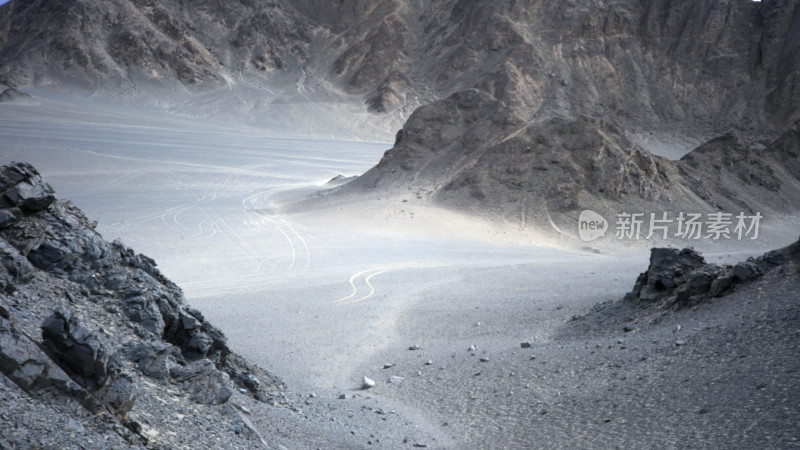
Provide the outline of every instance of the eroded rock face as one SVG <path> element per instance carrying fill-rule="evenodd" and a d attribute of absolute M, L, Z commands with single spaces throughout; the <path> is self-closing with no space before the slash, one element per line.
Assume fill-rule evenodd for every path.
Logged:
<path fill-rule="evenodd" d="M 783 212 L 790 212 L 800 210 L 800 205 L 796 199 L 800 198 L 800 120 L 774 141 L 765 146 L 744 140 L 741 136 L 732 133 L 710 140 L 686 155 L 677 163 L 682 174 L 690 181 L 689 185 L 694 192 L 714 207 L 729 211 L 742 211 L 755 212 L 768 208 Z"/>
<path fill-rule="evenodd" d="M 482 89 L 525 116 L 603 117 L 627 126 L 688 126 L 710 136 L 732 127 L 749 132 L 765 129 L 777 131 L 798 119 L 800 51 L 798 32 L 800 9 L 794 1 L 760 1 L 677 2 L 666 0 L 582 0 L 569 3 L 522 0 L 417 2 L 348 0 L 341 2 L 298 0 L 282 2 L 218 2 L 206 0 L 184 4 L 159 0 L 67 1 L 53 0 L 5 4 L 0 15 L 0 80 L 11 86 L 58 80 L 94 89 L 109 89 L 111 95 L 145 96 L 153 85 L 175 91 L 179 84 L 190 88 L 264 84 L 266 91 L 305 96 L 312 90 L 322 99 L 338 98 L 342 92 L 349 94 L 348 101 L 364 102 L 372 112 L 403 114 L 411 109 L 468 88 Z"/>

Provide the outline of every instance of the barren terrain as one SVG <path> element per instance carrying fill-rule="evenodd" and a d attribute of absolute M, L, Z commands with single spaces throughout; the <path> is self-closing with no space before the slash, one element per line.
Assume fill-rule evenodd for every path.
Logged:
<path fill-rule="evenodd" d="M 797 423 L 797 275 L 786 274 L 752 285 L 708 305 L 668 315 L 656 323 L 640 322 L 628 333 L 619 326 L 570 328 L 575 316 L 585 315 L 598 303 L 621 299 L 647 265 L 646 245 L 609 245 L 601 251 L 566 243 L 514 223 L 490 223 L 442 209 L 410 196 L 343 202 L 309 210 L 290 205 L 325 187 L 334 175 L 360 175 L 378 160 L 389 143 L 277 138 L 255 129 L 201 122 L 162 113 L 42 96 L 39 105 L 0 104 L 1 163 L 23 160 L 33 163 L 63 198 L 68 198 L 98 222 L 98 231 L 156 259 L 162 272 L 184 290 L 187 300 L 227 335 L 232 349 L 283 378 L 295 411 L 233 397 L 253 411 L 252 421 L 269 445 L 303 449 L 324 446 L 465 448 L 589 446 L 720 447 L 788 447 L 798 443 Z M 732 263 L 796 241 L 797 229 L 789 221 L 769 222 L 757 242 L 715 244 L 706 258 L 715 263 Z M 365 375 L 377 383 L 371 390 L 361 390 Z M 778 289 L 765 297 L 758 293 L 768 285 Z M 258 446 L 257 440 L 243 440 L 235 445 Z M 770 344 L 771 352 L 759 352 L 759 346 Z"/>

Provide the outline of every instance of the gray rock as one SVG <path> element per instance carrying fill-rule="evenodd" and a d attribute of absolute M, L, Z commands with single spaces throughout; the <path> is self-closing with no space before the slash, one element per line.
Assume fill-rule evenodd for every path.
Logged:
<path fill-rule="evenodd" d="M 361 388 L 364 390 L 373 388 L 376 384 L 375 381 L 365 376 L 364 378 L 363 376 L 362 384 Z"/>
<path fill-rule="evenodd" d="M 13 206 L 26 211 L 38 211 L 48 207 L 55 201 L 54 190 L 43 179 L 36 169 L 29 164 L 21 162 L 2 167 L 0 177 L 0 184 L 7 206 Z"/>
<path fill-rule="evenodd" d="M 130 361 L 134 362 L 141 373 L 149 377 L 157 379 L 165 379 L 169 378 L 172 370 L 178 366 L 177 361 L 183 359 L 178 348 L 162 341 L 150 341 L 143 344 L 137 345 L 126 345 L 125 352 L 127 357 Z"/>
<path fill-rule="evenodd" d="M 98 388 L 104 386 L 109 380 L 110 374 L 108 368 L 108 364 L 110 356 L 106 346 L 99 334 L 91 331 L 81 324 L 80 320 L 68 310 L 62 307 L 57 307 L 52 315 L 45 320 L 41 327 L 43 340 L 53 354 L 54 358 L 62 368 L 80 377 L 84 386 L 91 388 Z"/>
<path fill-rule="evenodd" d="M 35 270 L 29 261 L 15 248 L 2 239 L 0 239 L 0 288 L 7 292 L 13 292 L 15 285 L 27 283 L 33 279 Z"/>
<path fill-rule="evenodd" d="M 653 302 L 671 297 L 678 286 L 683 284 L 693 270 L 705 265 L 705 260 L 700 254 L 693 250 L 688 248 L 681 250 L 670 248 L 655 248 L 651 249 L 650 264 L 647 271 L 639 275 L 632 291 L 626 295 L 626 301 L 634 301 Z"/>
<path fill-rule="evenodd" d="M 70 417 L 68 420 L 68 424 L 69 428 L 77 432 L 81 433 L 85 433 L 86 431 L 84 427 L 81 423 Z"/>
<path fill-rule="evenodd" d="M 217 369 L 212 361 L 207 359 L 203 359 L 177 368 L 173 371 L 176 381 L 183 383 L 183 387 L 191 396 L 196 401 L 203 404 L 216 405 L 224 403 L 233 395 L 233 390 L 229 375 Z"/>
<path fill-rule="evenodd" d="M 0 317 L 0 371 L 22 389 L 32 395 L 57 404 L 67 404 L 82 405 L 94 414 L 101 409 L 101 404 L 85 390 L 73 380 L 40 349 L 38 345 L 16 329 L 14 325 L 5 318 Z"/>
<path fill-rule="evenodd" d="M 107 386 L 102 389 L 98 394 L 102 401 L 111 408 L 114 413 L 119 417 L 123 417 L 132 410 L 137 398 L 137 389 L 132 377 L 129 374 L 123 373 L 117 377 Z"/>
<path fill-rule="evenodd" d="M 709 288 L 709 297 L 717 297 L 726 292 L 732 286 L 734 281 L 732 270 L 728 269 L 721 272 L 712 282 Z"/>
<path fill-rule="evenodd" d="M 735 265 L 733 270 L 732 275 L 736 280 L 745 282 L 758 277 L 761 273 L 758 267 L 754 262 L 750 261 L 744 261 Z"/>

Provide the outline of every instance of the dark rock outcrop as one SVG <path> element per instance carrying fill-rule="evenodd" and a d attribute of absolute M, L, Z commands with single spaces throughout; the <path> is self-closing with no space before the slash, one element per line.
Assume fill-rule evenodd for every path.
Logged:
<path fill-rule="evenodd" d="M 765 273 L 778 267 L 788 272 L 800 272 L 800 239 L 793 244 L 781 249 L 769 252 L 758 258 L 753 258 L 725 267 L 714 264 L 707 263 L 701 255 L 691 249 L 655 248 L 651 250 L 650 264 L 646 272 L 640 274 L 632 291 L 626 295 L 624 301 L 645 307 L 653 306 L 675 309 L 696 305 L 711 298 L 725 295 L 739 284 L 753 281 Z"/>
<path fill-rule="evenodd" d="M 234 385 L 259 400 L 268 401 L 271 389 L 279 389 L 280 382 L 268 373 L 232 352 L 222 332 L 207 321 L 201 312 L 187 305 L 180 289 L 160 272 L 152 259 L 136 253 L 119 242 L 107 243 L 94 229 L 94 224 L 73 204 L 56 199 L 52 190 L 33 167 L 23 162 L 0 168 L 0 209 L 6 214 L 0 226 L 0 343 L 0 374 L 29 395 L 48 404 L 62 407 L 76 418 L 82 418 L 81 407 L 96 415 L 107 410 L 106 421 L 110 430 L 129 443 L 145 443 L 149 438 L 142 434 L 144 428 L 136 419 L 139 401 L 152 402 L 152 396 L 169 396 L 173 385 L 180 386 L 192 402 L 208 405 L 224 404 L 234 393 Z"/>
<path fill-rule="evenodd" d="M 45 354 L 33 340 L 6 318 L 0 317 L 0 372 L 15 383 L 26 392 L 35 397 L 51 403 L 65 405 L 80 405 L 95 413 L 99 412 L 102 407 L 101 403 L 77 383 Z"/>
<path fill-rule="evenodd" d="M 197 401 L 204 404 L 217 405 L 225 402 L 230 398 L 233 393 L 231 380 L 227 373 L 222 372 L 217 369 L 212 361 L 204 359 L 190 363 L 185 366 L 177 367 L 174 371 L 174 376 L 177 381 L 183 383 L 183 388 Z"/>
<path fill-rule="evenodd" d="M 99 388 L 105 386 L 116 376 L 116 372 L 124 368 L 124 363 L 115 355 L 113 360 L 109 352 L 109 347 L 98 334 L 89 330 L 69 311 L 62 307 L 57 307 L 52 315 L 45 320 L 42 325 L 42 337 L 44 344 L 48 347 L 55 360 L 75 377 L 80 377 L 83 386 Z"/>

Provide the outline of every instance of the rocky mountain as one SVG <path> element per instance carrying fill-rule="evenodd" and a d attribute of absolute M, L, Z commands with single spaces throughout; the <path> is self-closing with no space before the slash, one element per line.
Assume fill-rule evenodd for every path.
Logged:
<path fill-rule="evenodd" d="M 161 274 L 151 259 L 135 252 L 119 242 L 107 243 L 94 229 L 94 224 L 70 202 L 55 199 L 54 192 L 31 165 L 17 163 L 0 168 L 0 380 L 0 395 L 3 399 L 0 444 L 3 448 L 60 446 L 59 435 L 69 433 L 91 448 L 105 448 L 129 445 L 175 447 L 191 442 L 208 448 L 222 445 L 207 432 L 212 429 L 241 445 L 258 438 L 228 401 L 236 393 L 264 402 L 272 402 L 281 389 L 279 380 L 231 351 L 222 332 L 206 321 L 201 312 L 187 305 L 180 289 Z M 192 411 L 199 420 L 174 421 L 180 411 Z"/>
<path fill-rule="evenodd" d="M 489 93 L 529 121 L 558 116 L 585 116 L 620 122 L 622 128 L 698 133 L 707 139 L 735 128 L 748 134 L 773 134 L 797 120 L 800 7 L 790 1 L 590 0 L 552 3 L 539 0 L 482 2 L 469 0 L 364 1 L 324 2 L 309 0 L 258 2 L 239 0 L 230 2 L 158 0 L 70 1 L 14 0 L 0 8 L 0 80 L 9 86 L 42 85 L 75 85 L 104 95 L 158 102 L 188 113 L 206 114 L 209 104 L 224 105 L 230 116 L 261 115 L 273 119 L 272 108 L 291 114 L 295 104 L 348 105 L 349 122 L 378 124 L 386 137 L 416 107 L 473 87 Z M 323 115 L 319 121 L 336 119 Z"/>
<path fill-rule="evenodd" d="M 265 2 L 184 2 L 168 0 L 13 1 L 0 8 L 0 81 L 19 90 L 25 85 L 78 86 L 101 95 L 138 99 L 184 113 L 235 120 L 301 133 L 385 138 L 405 120 L 396 145 L 374 170 L 342 191 L 400 188 L 445 207 L 546 228 L 572 222 L 581 208 L 616 210 L 618 205 L 646 211 L 711 210 L 753 211 L 756 205 L 782 212 L 798 210 L 797 140 L 766 147 L 800 117 L 800 5 L 787 1 L 587 0 L 578 2 L 433 0 L 372 2 L 357 0 L 335 3 L 306 0 Z M 654 140 L 669 148 L 685 138 L 707 143 L 677 163 L 652 155 Z"/>
<path fill-rule="evenodd" d="M 800 144 L 797 123 L 772 143 L 765 145 L 741 137 L 735 133 L 712 139 L 677 161 L 653 155 L 627 137 L 618 123 L 584 116 L 551 118 L 539 121 L 527 121 L 514 109 L 483 91 L 465 89 L 445 99 L 418 108 L 397 135 L 395 144 L 375 167 L 351 182 L 320 194 L 323 204 L 361 197 L 381 196 L 436 205 L 504 222 L 509 222 L 551 231 L 573 230 L 580 212 L 588 208 L 611 218 L 621 211 L 652 213 L 690 211 L 707 213 L 720 210 L 732 212 L 795 214 L 800 210 Z"/>

